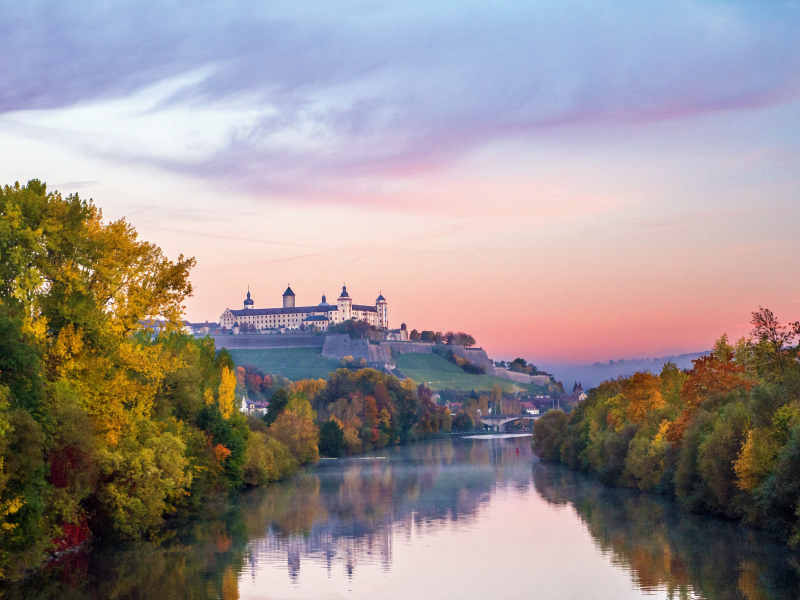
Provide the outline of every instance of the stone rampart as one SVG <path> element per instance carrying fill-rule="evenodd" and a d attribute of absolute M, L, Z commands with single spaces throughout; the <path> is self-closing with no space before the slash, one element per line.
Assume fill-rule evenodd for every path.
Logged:
<path fill-rule="evenodd" d="M 370 355 L 369 362 L 378 365 L 386 365 L 394 362 L 391 357 L 388 346 L 373 344 L 369 344 L 369 353 Z"/>
<path fill-rule="evenodd" d="M 351 356 L 357 361 L 363 358 L 370 362 L 370 345 L 368 340 L 352 340 L 349 335 L 343 334 L 339 335 L 331 335 L 325 336 L 324 345 L 321 353 L 322 357 L 340 359 L 346 356 Z"/>
<path fill-rule="evenodd" d="M 242 334 L 238 335 L 219 335 L 211 336 L 214 340 L 217 349 L 223 348 L 230 349 L 255 349 L 301 347 L 317 347 L 322 348 L 325 342 L 325 336 L 312 334 L 281 334 L 273 335 Z"/>
<path fill-rule="evenodd" d="M 388 353 L 390 349 L 397 354 L 414 353 L 431 353 L 432 344 L 424 342 L 405 342 L 383 341 L 379 343 L 382 348 L 386 348 Z"/>
<path fill-rule="evenodd" d="M 466 348 L 460 345 L 446 346 L 452 350 L 454 355 L 464 359 L 468 360 L 477 366 L 481 366 L 485 368 L 487 374 L 493 374 L 493 365 L 486 352 L 481 348 Z"/>
<path fill-rule="evenodd" d="M 494 367 L 494 375 L 510 380 L 522 383 L 530 384 L 532 379 L 531 375 L 524 373 L 520 373 L 497 367 Z"/>

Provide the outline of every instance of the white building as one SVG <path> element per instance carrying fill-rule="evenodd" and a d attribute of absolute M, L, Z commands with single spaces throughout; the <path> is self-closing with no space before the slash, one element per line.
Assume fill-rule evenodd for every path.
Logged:
<path fill-rule="evenodd" d="M 315 306 L 296 306 L 294 293 L 289 286 L 283 294 L 283 306 L 279 308 L 255 308 L 248 289 L 243 310 L 226 309 L 220 317 L 220 326 L 229 329 L 252 329 L 259 330 L 292 329 L 313 329 L 324 331 L 332 324 L 337 324 L 350 319 L 367 322 L 378 329 L 388 329 L 388 303 L 382 295 L 377 298 L 374 306 L 354 304 L 344 285 L 335 305 L 327 303 L 325 295 L 322 296 L 322 302 Z"/>

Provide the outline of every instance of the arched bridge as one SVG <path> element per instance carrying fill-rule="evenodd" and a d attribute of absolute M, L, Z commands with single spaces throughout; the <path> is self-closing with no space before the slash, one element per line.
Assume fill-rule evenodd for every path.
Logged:
<path fill-rule="evenodd" d="M 509 424 L 525 420 L 530 421 L 531 426 L 539 417 L 539 415 L 526 414 L 506 415 L 481 415 L 481 421 L 486 425 L 490 426 L 494 430 L 502 432 L 506 430 Z"/>

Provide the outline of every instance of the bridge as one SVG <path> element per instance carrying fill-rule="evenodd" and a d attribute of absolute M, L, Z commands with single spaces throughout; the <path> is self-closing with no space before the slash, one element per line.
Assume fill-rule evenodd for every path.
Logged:
<path fill-rule="evenodd" d="M 495 430 L 499 432 L 506 431 L 509 424 L 525 420 L 530 421 L 531 426 L 539 417 L 539 415 L 525 414 L 507 415 L 481 415 L 481 421 L 486 425 L 490 426 L 492 430 Z"/>

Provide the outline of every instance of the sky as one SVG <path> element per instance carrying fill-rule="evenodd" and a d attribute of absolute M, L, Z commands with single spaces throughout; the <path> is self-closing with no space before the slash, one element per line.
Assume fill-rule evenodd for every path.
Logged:
<path fill-rule="evenodd" d="M 344 284 L 357 303 L 372 304 L 381 292 L 388 300 L 391 327 L 469 331 L 493 358 L 575 363 L 676 354 L 707 350 L 724 331 L 733 339 L 748 334 L 751 311 L 768 306 L 782 322 L 800 320 L 800 3 L 796 1 L 721 2 L 701 1 L 381 2 L 232 2 L 32 2 L 0 0 L 0 184 L 39 178 L 52 190 L 93 199 L 109 221 L 124 218 L 171 256 L 195 256 L 194 294 L 186 304 L 189 321 L 217 321 L 225 308 L 240 308 L 249 285 L 256 307 L 278 306 L 287 283 L 304 306 L 336 297 Z"/>

